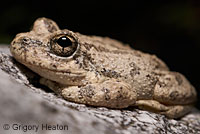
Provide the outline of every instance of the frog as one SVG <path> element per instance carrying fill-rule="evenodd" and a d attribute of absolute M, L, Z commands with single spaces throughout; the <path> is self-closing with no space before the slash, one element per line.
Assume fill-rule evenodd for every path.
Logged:
<path fill-rule="evenodd" d="M 160 59 L 155 55 L 139 51 L 134 49 L 129 45 L 108 37 L 103 37 L 92 35 L 84 35 L 78 32 L 74 32 L 67 29 L 60 29 L 58 25 L 53 20 L 43 17 L 35 20 L 32 29 L 28 32 L 18 33 L 11 43 L 10 48 L 10 52 L 17 62 L 22 64 L 40 76 L 39 84 L 46 86 L 59 95 L 68 101 L 95 107 L 104 107 L 112 109 L 132 109 L 139 108 L 139 109 L 153 112 L 164 115 L 169 118 L 180 118 L 191 111 L 197 98 L 197 94 L 193 85 L 189 82 L 185 76 L 178 72 L 170 71 L 168 66 Z"/>

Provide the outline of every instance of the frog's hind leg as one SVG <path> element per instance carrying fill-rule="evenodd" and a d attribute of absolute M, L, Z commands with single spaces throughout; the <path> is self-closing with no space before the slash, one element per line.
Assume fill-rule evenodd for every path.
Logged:
<path fill-rule="evenodd" d="M 196 97 L 196 93 L 194 88 L 184 76 L 179 73 L 175 72 L 161 71 L 159 71 L 159 75 L 158 80 L 155 86 L 152 98 L 151 100 L 138 100 L 136 103 L 137 106 L 143 109 L 151 110 L 165 115 L 170 118 L 178 118 L 184 115 L 190 111 L 192 107 L 192 105 L 191 104 L 195 102 Z"/>
<path fill-rule="evenodd" d="M 158 102 L 159 101 L 151 100 L 138 100 L 135 105 L 139 107 L 141 109 L 142 109 L 162 114 L 168 117 L 169 118 L 179 118 L 191 111 L 192 107 L 191 105 L 181 105 L 167 106 Z"/>
<path fill-rule="evenodd" d="M 153 100 L 156 100 L 163 104 L 170 105 L 185 105 L 194 103 L 196 100 L 196 93 L 195 89 L 189 82 L 182 74 L 176 72 L 172 72 L 160 71 L 160 76 L 155 86 L 154 91 Z"/>

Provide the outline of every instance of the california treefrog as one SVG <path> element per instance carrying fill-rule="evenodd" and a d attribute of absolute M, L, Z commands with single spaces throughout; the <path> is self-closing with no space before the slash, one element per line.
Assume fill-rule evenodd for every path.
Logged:
<path fill-rule="evenodd" d="M 29 32 L 17 34 L 10 46 L 10 50 L 15 59 L 29 68 L 41 76 L 40 83 L 47 86 L 57 93 L 62 95 L 67 100 L 72 101 L 77 103 L 81 103 L 93 106 L 102 106 L 110 108 L 125 108 L 131 106 L 136 106 L 143 109 L 163 114 L 170 118 L 178 118 L 189 112 L 196 99 L 196 93 L 195 89 L 183 75 L 179 73 L 170 71 L 164 62 L 159 59 L 154 55 L 147 54 L 133 49 L 126 45 L 120 42 L 107 37 L 89 36 L 83 35 L 79 33 L 70 31 L 66 29 L 60 30 L 55 22 L 46 18 L 39 18 L 34 22 L 33 29 Z"/>

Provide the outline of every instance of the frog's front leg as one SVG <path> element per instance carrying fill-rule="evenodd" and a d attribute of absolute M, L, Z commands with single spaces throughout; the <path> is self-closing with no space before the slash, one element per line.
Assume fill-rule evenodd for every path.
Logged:
<path fill-rule="evenodd" d="M 82 86 L 62 86 L 54 82 L 43 78 L 40 80 L 41 84 L 48 86 L 51 89 L 57 93 L 62 95 L 66 100 L 72 101 L 78 103 L 86 104 L 94 106 L 103 106 L 111 108 L 125 108 L 131 105 L 134 105 L 137 98 L 136 99 L 137 95 L 136 92 L 132 90 L 130 85 L 126 83 L 118 81 L 114 79 L 110 79 L 100 83 L 89 84 Z"/>

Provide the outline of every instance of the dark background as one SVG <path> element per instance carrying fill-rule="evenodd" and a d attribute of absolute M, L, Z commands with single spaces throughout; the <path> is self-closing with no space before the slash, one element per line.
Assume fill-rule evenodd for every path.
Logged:
<path fill-rule="evenodd" d="M 200 64 L 199 60 L 200 54 L 200 0 L 192 0 L 177 2 L 168 2 L 162 3 L 158 1 L 150 2 L 139 1 L 130 3 L 123 1 L 118 2 L 117 0 L 109 1 L 80 1 L 50 1 L 35 1 L 30 2 L 26 1 L 9 2 L 1 4 L 0 13 L 0 43 L 5 43 L 9 44 L 17 33 L 22 32 L 29 31 L 30 28 L 35 19 L 39 17 L 47 17 L 56 21 L 60 27 L 62 29 L 66 28 L 70 30 L 79 32 L 83 34 L 104 36 L 108 36 L 129 44 L 134 48 L 149 53 L 155 54 L 160 58 L 167 63 L 171 70 L 180 72 L 185 75 L 196 88 L 199 93 L 200 89 L 200 78 L 199 80 L 200 72 Z M 200 103 L 198 102 L 198 106 L 200 109 Z"/>

